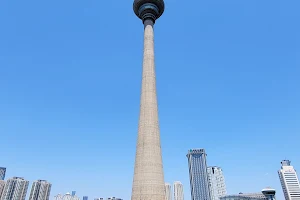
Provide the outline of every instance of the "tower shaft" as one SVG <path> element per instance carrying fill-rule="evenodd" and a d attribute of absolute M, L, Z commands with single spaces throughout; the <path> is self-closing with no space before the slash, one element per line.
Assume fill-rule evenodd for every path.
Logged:
<path fill-rule="evenodd" d="M 141 95 L 140 112 L 137 143 L 133 183 L 132 194 L 131 200 L 165 200 L 165 187 L 163 171 L 162 157 L 161 152 L 160 137 L 158 117 L 157 97 L 156 92 L 156 78 L 155 73 L 154 50 L 154 43 L 153 20 L 144 20 L 144 48 L 143 63 L 142 84 Z"/>

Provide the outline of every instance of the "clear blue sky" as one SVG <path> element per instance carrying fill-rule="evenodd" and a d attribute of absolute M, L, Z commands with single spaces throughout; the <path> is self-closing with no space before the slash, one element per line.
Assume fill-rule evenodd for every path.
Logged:
<path fill-rule="evenodd" d="M 130 200 L 138 120 L 141 77 L 143 30 L 142 24 L 133 13 L 131 0 L 106 1 L 100 0 L 81 1 L 77 0 L 0 0 L 0 130 L 1 138 L 0 165 L 7 167 L 7 178 L 20 175 L 31 181 L 38 179 L 48 179 L 53 185 L 51 196 L 76 190 L 79 196 L 88 195 L 89 198 L 115 196 Z M 205 148 L 208 154 L 208 164 L 223 167 L 229 195 L 240 192 L 257 192 L 269 185 L 278 191 L 278 200 L 284 200 L 277 174 L 282 159 L 290 159 L 295 168 L 300 170 L 299 150 L 300 114 L 300 55 L 299 0 L 200 0 L 166 0 L 166 12 L 156 24 L 155 29 L 157 80 L 161 133 L 165 178 L 166 182 L 180 181 L 184 183 L 185 200 L 190 198 L 186 153 L 189 148 Z"/>

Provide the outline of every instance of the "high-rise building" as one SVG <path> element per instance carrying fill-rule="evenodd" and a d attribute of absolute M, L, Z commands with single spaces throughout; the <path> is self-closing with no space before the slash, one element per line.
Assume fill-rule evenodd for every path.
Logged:
<path fill-rule="evenodd" d="M 226 195 L 226 189 L 225 180 L 222 169 L 219 167 L 213 166 L 207 168 L 208 175 L 209 185 L 211 196 L 211 200 L 219 200 L 220 197 Z"/>
<path fill-rule="evenodd" d="M 72 191 L 71 195 L 72 193 L 72 196 L 75 196 L 76 195 L 76 191 Z"/>
<path fill-rule="evenodd" d="M 278 172 L 284 195 L 286 200 L 300 200 L 300 187 L 299 182 L 296 171 L 292 165 L 291 167 L 291 162 L 288 160 L 283 160 L 281 163 L 281 168 Z"/>
<path fill-rule="evenodd" d="M 4 180 L 0 180 L 0 198 L 1 200 L 1 196 L 4 189 L 5 185 L 6 182 Z"/>
<path fill-rule="evenodd" d="M 38 180 L 34 182 L 33 182 L 30 194 L 29 200 L 49 200 L 50 193 L 52 184 L 48 182 L 45 180 Z"/>
<path fill-rule="evenodd" d="M 173 185 L 174 195 L 174 200 L 184 200 L 183 185 L 181 182 L 177 181 L 175 181 Z"/>
<path fill-rule="evenodd" d="M 137 17 L 141 19 L 144 25 L 144 49 L 143 62 L 142 83 L 141 94 L 140 113 L 138 131 L 138 138 L 136 148 L 134 174 L 131 200 L 165 200 L 165 187 L 161 149 L 158 116 L 158 112 L 156 88 L 156 84 L 154 52 L 154 34 L 153 27 L 156 20 L 163 14 L 165 6 L 163 0 L 134 0 L 133 9 Z"/>
<path fill-rule="evenodd" d="M 4 188 L 2 193 L 1 200 L 25 200 L 26 195 L 28 187 L 29 181 L 27 181 L 23 178 L 19 177 L 14 177 L 7 180 Z"/>
<path fill-rule="evenodd" d="M 172 194 L 171 185 L 169 183 L 165 183 L 166 198 L 164 199 L 168 200 L 172 200 Z"/>
<path fill-rule="evenodd" d="M 211 196 L 209 187 L 209 183 L 207 169 L 206 156 L 207 156 L 204 149 L 191 149 L 190 151 L 189 149 L 187 156 L 188 160 L 189 172 L 190 181 L 191 195 L 191 200 L 211 200 Z"/>
<path fill-rule="evenodd" d="M 88 200 L 88 196 L 83 196 L 83 200 Z"/>
<path fill-rule="evenodd" d="M 5 167 L 0 167 L 0 180 L 4 180 L 5 179 L 6 169 Z"/>

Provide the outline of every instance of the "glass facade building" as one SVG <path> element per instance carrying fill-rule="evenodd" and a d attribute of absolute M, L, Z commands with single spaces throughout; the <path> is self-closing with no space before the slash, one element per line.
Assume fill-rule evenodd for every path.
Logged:
<path fill-rule="evenodd" d="M 211 200 L 211 196 L 209 186 L 206 157 L 207 156 L 204 149 L 191 149 L 190 151 L 189 149 L 187 156 L 188 160 L 189 174 L 190 181 L 191 195 L 191 200 Z"/>
<path fill-rule="evenodd" d="M 0 180 L 4 180 L 5 179 L 6 169 L 7 168 L 1 167 L 0 168 Z"/>
<path fill-rule="evenodd" d="M 88 200 L 88 196 L 83 196 L 83 200 Z"/>

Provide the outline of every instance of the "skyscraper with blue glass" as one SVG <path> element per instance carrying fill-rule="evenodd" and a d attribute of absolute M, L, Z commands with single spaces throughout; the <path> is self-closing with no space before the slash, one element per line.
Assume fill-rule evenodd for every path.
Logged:
<path fill-rule="evenodd" d="M 4 180 L 6 172 L 6 168 L 2 167 L 0 167 L 0 180 Z"/>
<path fill-rule="evenodd" d="M 211 196 L 209 186 L 207 167 L 206 158 L 206 154 L 204 149 L 191 149 L 190 151 L 189 149 L 187 156 L 188 160 L 189 172 L 190 181 L 191 195 L 191 200 L 211 200 Z"/>

